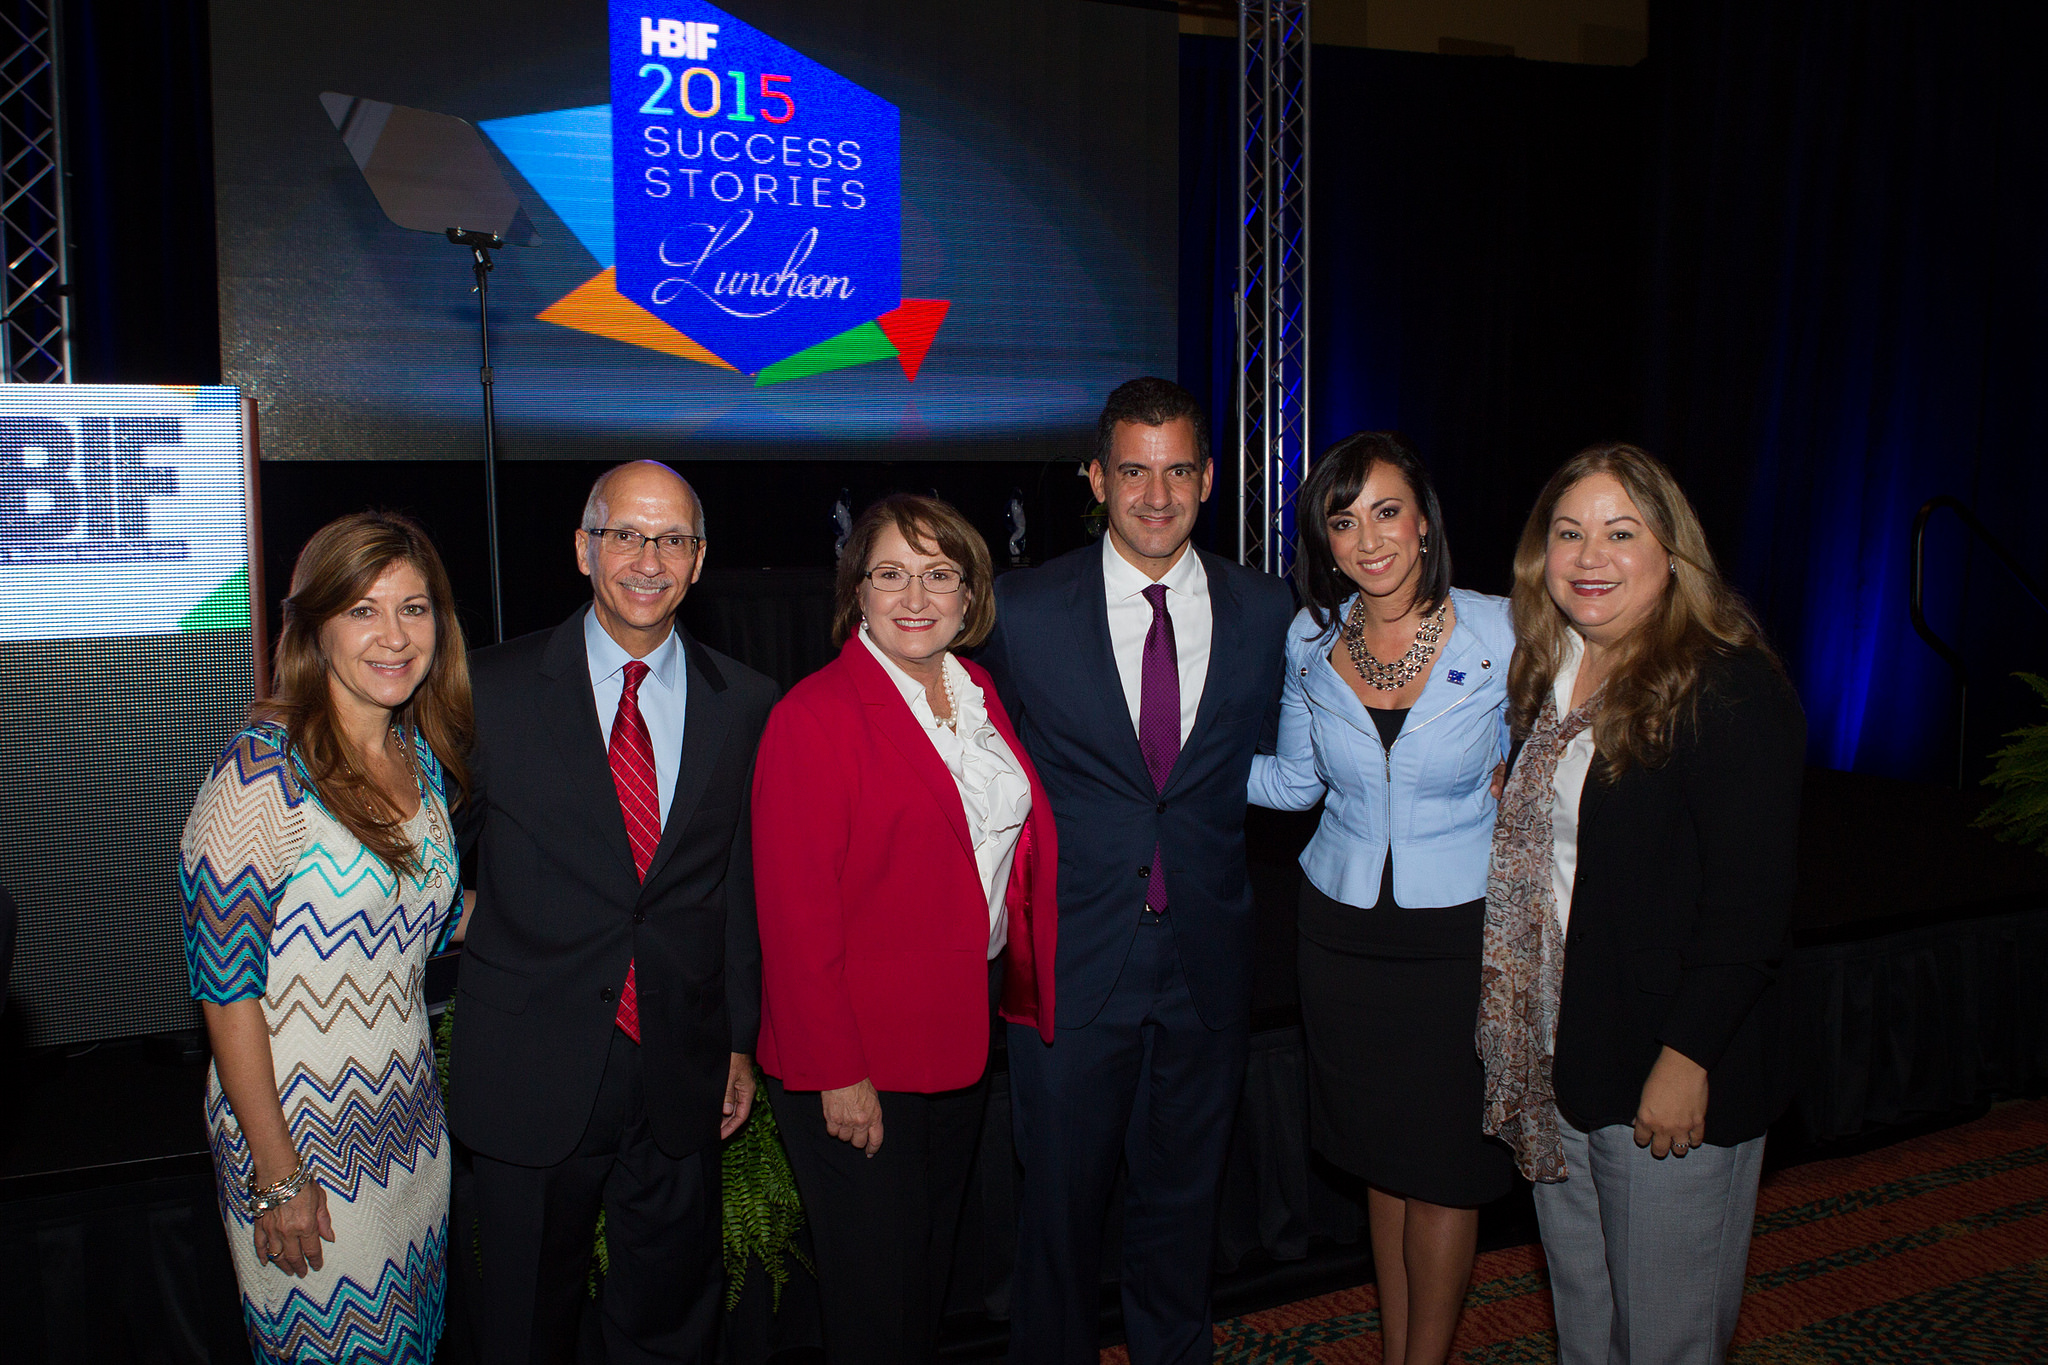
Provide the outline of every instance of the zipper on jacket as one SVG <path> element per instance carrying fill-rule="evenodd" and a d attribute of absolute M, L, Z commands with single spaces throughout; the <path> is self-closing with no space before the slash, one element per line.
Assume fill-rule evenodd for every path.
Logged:
<path fill-rule="evenodd" d="M 1387 829 L 1387 858 L 1391 860 L 1394 840 L 1392 831 L 1394 816 L 1391 791 L 1391 749 L 1394 745 L 1383 743 L 1384 792 Z M 1468 691 L 1455 702 L 1411 729 L 1405 725 L 1395 737 L 1394 744 L 1457 709 L 1476 694 Z"/>
<path fill-rule="evenodd" d="M 1407 735 L 1427 726 L 1456 710 L 1477 694 L 1468 690 L 1451 705 L 1412 728 L 1404 726 L 1402 733 L 1396 736 L 1396 742 Z"/>

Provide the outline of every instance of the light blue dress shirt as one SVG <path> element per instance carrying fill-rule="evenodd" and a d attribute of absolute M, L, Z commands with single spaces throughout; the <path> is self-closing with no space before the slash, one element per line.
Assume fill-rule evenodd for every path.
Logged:
<path fill-rule="evenodd" d="M 685 724 L 687 697 L 687 669 L 679 636 L 673 629 L 665 641 L 643 659 L 651 671 L 638 690 L 639 709 L 647 725 L 653 749 L 659 807 L 664 828 L 677 782 Z M 593 609 L 585 614 L 584 629 L 587 659 L 602 736 L 608 748 L 624 685 L 623 670 L 633 657 L 605 631 Z"/>
<path fill-rule="evenodd" d="M 1319 827 L 1299 860 L 1310 881 L 1333 900 L 1364 908 L 1377 904 L 1385 860 L 1392 854 L 1395 901 L 1408 908 L 1455 906 L 1485 895 L 1496 805 L 1489 791 L 1493 767 L 1508 753 L 1506 677 L 1515 639 L 1507 600 L 1453 588 L 1450 597 L 1456 619 L 1392 748 L 1384 747 L 1365 705 L 1328 659 L 1351 601 L 1347 599 L 1328 628 L 1318 632 L 1305 609 L 1289 629 L 1277 753 L 1255 757 L 1247 793 L 1252 804 L 1303 811 L 1325 801 Z"/>

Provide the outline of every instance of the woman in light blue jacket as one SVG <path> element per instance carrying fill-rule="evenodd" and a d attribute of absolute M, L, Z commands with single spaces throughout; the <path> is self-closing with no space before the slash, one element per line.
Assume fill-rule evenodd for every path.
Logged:
<path fill-rule="evenodd" d="M 1304 853 L 1298 953 L 1301 1005 L 1310 1066 L 1311 1140 L 1318 1153 L 1365 1180 L 1387 1362 L 1434 1365 L 1446 1358 L 1473 1262 L 1479 1206 L 1509 1192 L 1516 1176 L 1510 1151 L 1481 1133 L 1484 1075 L 1474 1047 L 1483 916 L 1496 803 L 1490 789 L 1494 767 L 1507 756 L 1506 681 L 1514 642 L 1507 600 L 1453 588 L 1438 498 L 1418 455 L 1398 436 L 1367 431 L 1342 440 L 1321 457 L 1300 490 L 1296 577 L 1305 606 L 1290 630 L 1278 753 L 1255 758 L 1248 795 L 1254 804 L 1296 811 L 1325 802 L 1319 828 Z"/>

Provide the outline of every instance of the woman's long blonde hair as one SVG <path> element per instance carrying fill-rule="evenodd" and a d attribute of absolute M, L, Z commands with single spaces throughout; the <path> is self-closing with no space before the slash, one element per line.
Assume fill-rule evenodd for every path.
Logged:
<path fill-rule="evenodd" d="M 466 763 L 475 730 L 465 643 L 446 570 L 430 539 L 417 523 L 401 515 L 372 511 L 345 516 L 322 527 L 307 542 L 296 562 L 276 654 L 272 694 L 251 707 L 250 720 L 283 726 L 321 803 L 371 852 L 397 872 L 419 874 L 419 851 L 404 836 L 403 821 L 349 759 L 336 720 L 329 682 L 330 665 L 320 638 L 325 624 L 358 602 L 394 564 L 409 563 L 424 579 L 434 615 L 435 655 L 426 677 L 394 718 L 408 747 L 416 731 L 424 737 L 442 767 L 453 806 L 469 782 Z"/>
<path fill-rule="evenodd" d="M 1634 503 L 1648 532 L 1671 558 L 1674 574 L 1651 614 L 1621 644 L 1620 653 L 1603 686 L 1601 703 L 1591 725 L 1596 747 L 1610 779 L 1634 765 L 1656 767 L 1668 759 L 1680 724 L 1689 724 L 1696 710 L 1702 668 L 1711 656 L 1755 648 L 1774 658 L 1750 609 L 1720 575 L 1695 510 L 1672 473 L 1648 452 L 1627 443 L 1592 446 L 1569 459 L 1548 481 L 1533 506 L 1515 553 L 1512 607 L 1517 644 L 1509 672 L 1509 718 L 1517 737 L 1525 737 L 1540 713 L 1565 658 L 1571 623 L 1549 594 L 1545 573 L 1551 526 L 1559 501 L 1583 479 L 1603 473 L 1616 479 Z"/>

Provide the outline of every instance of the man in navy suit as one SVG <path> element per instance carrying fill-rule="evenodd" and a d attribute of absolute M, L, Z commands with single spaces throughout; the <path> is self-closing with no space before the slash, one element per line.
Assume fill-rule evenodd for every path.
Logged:
<path fill-rule="evenodd" d="M 1088 477 L 1108 512 L 1104 542 L 997 580 L 997 628 L 983 657 L 1050 797 L 1060 837 L 1055 1042 L 1013 1025 L 1008 1040 L 1015 1135 L 1024 1173 L 1008 1359 L 1026 1365 L 1096 1361 L 1102 1228 L 1121 1158 L 1128 1161 L 1120 1275 L 1125 1329 L 1134 1365 L 1211 1360 L 1210 1271 L 1221 1177 L 1247 1060 L 1254 915 L 1242 828 L 1250 760 L 1279 692 L 1283 637 L 1295 607 L 1284 582 L 1190 546 L 1197 515 L 1214 479 L 1203 412 L 1189 393 L 1169 381 L 1144 377 L 1117 388 L 1104 406 Z"/>

